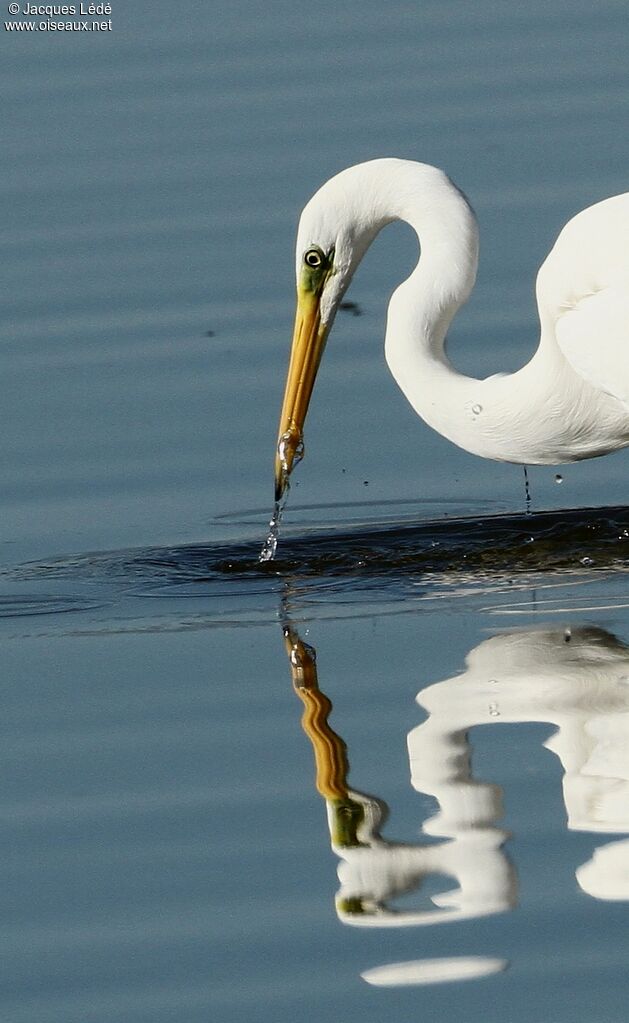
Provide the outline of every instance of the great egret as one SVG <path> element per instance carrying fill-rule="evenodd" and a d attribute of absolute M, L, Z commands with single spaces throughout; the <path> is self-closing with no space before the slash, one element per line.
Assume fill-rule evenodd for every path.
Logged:
<path fill-rule="evenodd" d="M 541 326 L 540 345 L 531 360 L 516 373 L 494 375 L 482 380 L 464 376 L 451 365 L 445 351 L 446 332 L 455 314 L 472 292 L 477 270 L 478 232 L 476 217 L 463 194 L 441 170 L 425 164 L 397 159 L 379 159 L 348 168 L 325 183 L 307 204 L 300 219 L 296 248 L 297 314 L 280 423 L 275 466 L 276 503 L 283 497 L 292 469 L 303 453 L 303 427 L 317 370 L 335 314 L 362 256 L 383 226 L 395 220 L 406 221 L 418 234 L 422 253 L 414 272 L 395 290 L 388 307 L 385 352 L 390 370 L 412 406 L 427 424 L 464 449 L 485 458 L 525 464 L 558 464 L 598 456 L 629 445 L 629 193 L 609 198 L 581 212 L 565 226 L 537 276 L 537 297 Z"/>

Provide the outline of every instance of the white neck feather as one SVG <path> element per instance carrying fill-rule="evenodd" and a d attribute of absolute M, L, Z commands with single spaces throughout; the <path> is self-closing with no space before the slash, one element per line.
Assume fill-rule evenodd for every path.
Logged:
<path fill-rule="evenodd" d="M 415 187 L 406 189 L 397 198 L 396 218 L 407 222 L 417 234 L 421 249 L 421 257 L 411 276 L 397 288 L 390 301 L 387 320 L 386 353 L 390 368 L 403 390 L 407 383 L 407 373 L 403 384 L 398 378 L 397 367 L 419 359 L 426 360 L 429 368 L 433 363 L 455 373 L 445 354 L 444 346 L 447 330 L 455 314 L 471 294 L 475 282 L 478 262 L 478 227 L 473 211 L 462 194 L 443 172 L 426 165 L 405 164 L 404 169 Z"/>
<path fill-rule="evenodd" d="M 444 173 L 431 166 L 393 160 L 383 191 L 383 218 L 379 227 L 395 218 L 406 222 L 417 232 L 422 256 L 412 274 L 395 291 L 388 307 L 385 354 L 391 372 L 413 408 L 432 427 L 464 450 L 491 459 L 534 464 L 555 464 L 609 451 L 607 439 L 602 436 L 596 404 L 587 401 L 588 383 L 569 370 L 554 338 L 546 337 L 529 363 L 513 374 L 497 374 L 482 380 L 461 374 L 452 366 L 445 352 L 446 333 L 454 317 L 474 289 L 478 260 L 478 226 L 469 202 Z M 584 414 L 584 407 L 591 408 L 592 415 Z"/>
<path fill-rule="evenodd" d="M 445 352 L 446 333 L 455 315 L 471 294 L 475 282 L 478 263 L 478 228 L 475 216 L 467 200 L 444 173 L 428 165 L 402 163 L 386 184 L 393 194 L 387 197 L 388 212 L 411 226 L 417 234 L 421 249 L 421 256 L 412 274 L 394 292 L 388 308 L 385 353 L 390 370 L 412 407 L 429 425 L 461 447 L 479 454 L 500 457 L 500 430 L 496 431 L 492 410 L 500 414 L 487 400 L 487 382 L 463 375 L 452 366 Z M 495 443 L 488 451 L 488 437 Z"/>

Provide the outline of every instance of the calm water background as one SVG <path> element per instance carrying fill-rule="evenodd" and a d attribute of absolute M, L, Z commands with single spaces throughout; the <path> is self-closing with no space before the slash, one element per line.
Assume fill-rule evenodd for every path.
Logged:
<path fill-rule="evenodd" d="M 519 910 L 446 927 L 358 930 L 341 926 L 334 911 L 335 863 L 281 638 L 279 612 L 285 579 L 199 579 L 181 545 L 205 544 L 209 560 L 221 544 L 262 537 L 270 509 L 274 441 L 292 318 L 294 231 L 299 209 L 321 181 L 346 165 L 381 154 L 414 158 L 442 166 L 467 193 L 481 220 L 481 265 L 477 290 L 452 330 L 452 356 L 461 369 L 481 375 L 522 365 L 538 342 L 533 276 L 565 220 L 587 204 L 629 188 L 629 28 L 625 3 L 402 3 L 113 3 L 111 33 L 2 33 L 3 156 L 1 177 L 3 316 L 1 429 L 2 497 L 0 632 L 5 673 L 2 733 L 1 1018 L 9 1023 L 195 1023 L 202 1020 L 404 1020 L 419 1017 L 528 1021 L 625 1020 L 628 991 L 626 905 L 587 897 L 574 878 L 603 838 L 565 828 L 560 762 L 540 746 L 553 729 L 541 723 L 479 730 L 477 772 L 505 786 L 505 826 L 519 875 Z M 509 627 L 592 623 L 629 642 L 624 575 L 612 572 L 523 583 L 517 594 L 486 582 L 417 590 L 304 583 L 295 572 L 286 606 L 319 654 L 320 683 L 335 702 L 334 723 L 349 745 L 353 784 L 391 804 L 388 836 L 411 843 L 435 803 L 410 788 L 406 736 L 425 716 L 413 700 L 419 688 L 462 672 L 466 654 L 494 632 Z M 318 383 L 288 516 L 289 531 L 464 513 L 522 510 L 525 492 L 520 468 L 479 463 L 420 424 L 386 372 L 382 349 L 386 298 L 416 257 L 414 239 L 401 227 L 390 227 L 371 250 L 349 294 L 363 314 L 339 316 Z M 627 452 L 579 466 L 531 471 L 533 509 L 624 503 L 629 465 Z M 382 963 L 471 954 L 509 959 L 507 973 L 464 984 L 376 990 L 359 974 Z M 160 554 L 141 562 L 104 551 L 173 551 L 169 569 Z"/>

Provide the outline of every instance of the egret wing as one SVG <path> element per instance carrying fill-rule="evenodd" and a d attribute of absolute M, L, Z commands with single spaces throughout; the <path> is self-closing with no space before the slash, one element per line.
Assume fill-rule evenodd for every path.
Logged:
<path fill-rule="evenodd" d="M 625 287 L 616 285 L 602 289 L 583 298 L 559 317 L 556 323 L 556 338 L 562 352 L 575 371 L 589 383 L 621 400 L 629 407 L 629 284 Z"/>

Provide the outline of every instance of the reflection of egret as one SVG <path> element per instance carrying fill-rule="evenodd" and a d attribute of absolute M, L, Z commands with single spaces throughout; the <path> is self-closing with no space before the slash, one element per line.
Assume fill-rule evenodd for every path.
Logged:
<path fill-rule="evenodd" d="M 564 770 L 564 794 L 569 827 L 600 832 L 629 832 L 629 647 L 599 628 L 537 629 L 493 636 L 469 651 L 462 674 L 428 686 L 416 697 L 428 717 L 407 735 L 412 787 L 436 800 L 438 811 L 422 823 L 422 841 L 411 843 L 392 842 L 380 833 L 388 809 L 380 800 L 349 788 L 347 746 L 327 721 L 333 705 L 319 687 L 315 650 L 302 641 L 284 614 L 284 636 L 295 689 L 304 705 L 302 724 L 315 754 L 317 789 L 325 799 L 332 847 L 340 860 L 336 910 L 343 923 L 364 927 L 395 928 L 465 920 L 513 909 L 517 898 L 517 876 L 502 846 L 507 834 L 495 825 L 502 814 L 502 788 L 475 780 L 472 770 L 472 750 L 467 731 L 477 725 L 539 721 L 555 723 L 557 729 L 545 745 L 559 756 Z M 363 979 L 371 985 L 392 986 L 444 983 L 489 976 L 505 969 L 509 962 L 500 956 L 466 956 L 427 958 L 378 965 L 362 972 Z M 576 869 L 580 889 L 599 900 L 629 899 L 629 838 L 599 846 L 589 861 Z M 429 875 L 453 877 L 458 886 L 431 896 L 434 909 L 418 909 L 397 901 L 414 893 Z"/>
<path fill-rule="evenodd" d="M 516 904 L 516 882 L 513 870 L 502 848 L 507 833 L 495 827 L 495 819 L 502 813 L 499 787 L 483 784 L 469 779 L 469 763 L 461 764 L 456 779 L 451 777 L 448 826 L 440 831 L 441 842 L 408 844 L 387 840 L 379 831 L 387 816 L 387 807 L 379 798 L 350 789 L 347 779 L 349 768 L 345 743 L 327 722 L 332 704 L 318 686 L 315 652 L 288 624 L 283 631 L 295 689 L 305 707 L 302 724 L 312 744 L 316 763 L 316 785 L 326 804 L 332 847 L 341 860 L 338 872 L 341 887 L 336 899 L 336 909 L 343 922 L 359 926 L 395 927 L 425 925 L 477 917 L 504 911 Z M 433 910 L 404 909 L 390 905 L 395 898 L 418 890 L 429 875 L 454 877 L 460 887 L 432 896 Z M 413 983 L 420 982 L 413 971 Z M 442 765 L 435 770 L 442 776 Z"/>
<path fill-rule="evenodd" d="M 380 800 L 349 788 L 346 745 L 327 723 L 332 704 L 318 686 L 315 651 L 302 641 L 291 626 L 285 625 L 285 640 L 295 688 L 306 707 L 302 723 L 313 745 L 317 769 L 317 788 L 326 801 L 332 846 L 341 859 L 338 873 L 342 885 L 336 900 L 338 915 L 349 924 L 380 927 L 430 924 L 497 913 L 515 906 L 517 894 L 515 873 L 502 847 L 507 834 L 495 825 L 502 815 L 502 791 L 498 785 L 479 782 L 473 777 L 468 730 L 476 725 L 538 721 L 555 724 L 557 729 L 544 745 L 558 756 L 564 769 L 563 792 L 570 829 L 616 834 L 629 832 L 629 648 L 604 630 L 596 628 L 530 630 L 491 637 L 469 652 L 464 673 L 422 689 L 417 698 L 429 717 L 408 734 L 408 748 L 413 788 L 436 799 L 438 811 L 421 825 L 428 842 L 409 844 L 390 841 L 380 834 L 388 810 Z M 605 900 L 629 898 L 629 840 L 602 845 L 588 863 L 578 868 L 576 877 L 583 890 Z M 435 910 L 399 909 L 392 901 L 419 888 L 428 875 L 447 875 L 456 879 L 459 887 L 431 896 Z"/>
<path fill-rule="evenodd" d="M 382 227 L 395 220 L 407 221 L 421 240 L 421 257 L 414 272 L 395 292 L 389 305 L 385 349 L 390 370 L 414 409 L 432 427 L 463 448 L 480 456 L 517 463 L 554 464 L 598 456 L 629 444 L 629 194 L 613 197 L 585 210 L 567 224 L 538 274 L 537 291 L 542 339 L 532 360 L 515 374 L 496 374 L 482 381 L 457 373 L 445 354 L 446 333 L 451 320 L 473 289 L 477 266 L 478 233 L 476 219 L 465 198 L 440 169 L 408 161 L 384 158 L 349 168 L 326 183 L 308 203 L 301 217 L 297 242 L 297 316 L 279 431 L 275 470 L 276 500 L 281 500 L 291 472 L 302 451 L 303 426 L 318 366 L 337 308 L 364 253 Z"/>

